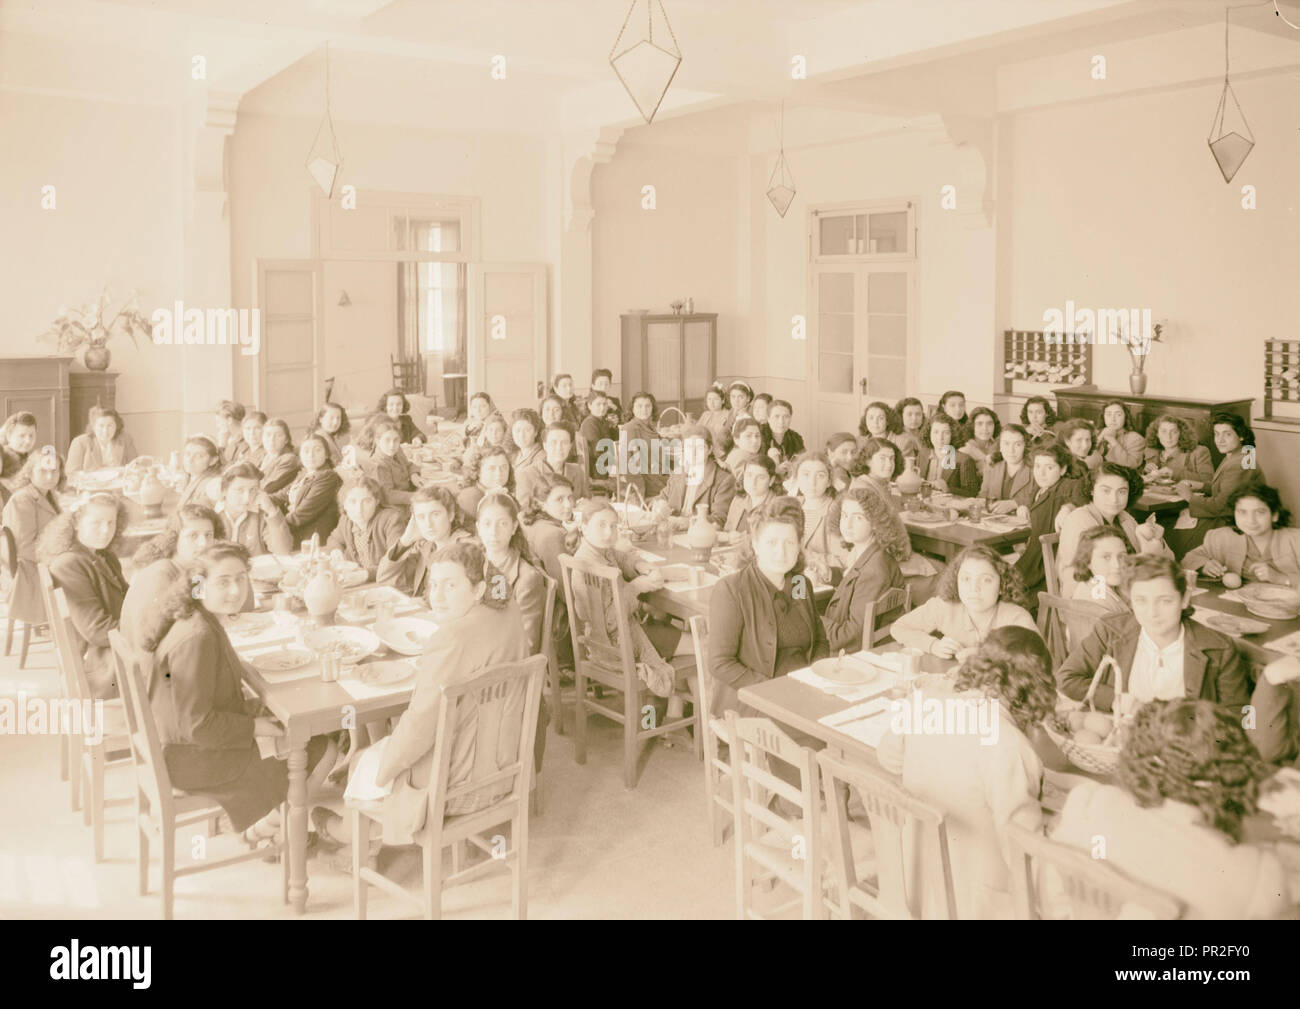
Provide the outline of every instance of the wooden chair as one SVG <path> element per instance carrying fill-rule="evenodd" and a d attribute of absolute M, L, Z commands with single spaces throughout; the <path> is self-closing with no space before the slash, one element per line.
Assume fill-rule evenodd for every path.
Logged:
<path fill-rule="evenodd" d="M 1054 668 L 1058 668 L 1065 660 L 1072 648 L 1077 646 L 1091 631 L 1097 621 L 1109 615 L 1111 611 L 1100 605 L 1089 601 L 1067 599 L 1047 593 L 1039 592 L 1038 597 L 1038 629 L 1051 654 Z"/>
<path fill-rule="evenodd" d="M 1015 824 L 1008 827 L 1008 843 L 1011 860 L 1011 885 L 1016 917 L 1021 920 L 1041 920 L 1042 905 L 1039 881 L 1045 873 L 1053 873 L 1060 884 L 1062 894 L 1069 902 L 1073 918 L 1080 920 L 1114 920 L 1128 907 L 1136 906 L 1158 921 L 1179 919 L 1184 912 L 1184 905 L 1174 897 L 1132 879 L 1103 860 L 1094 859 L 1089 852 L 1058 843 Z"/>
<path fill-rule="evenodd" d="M 1053 532 L 1040 535 L 1039 539 L 1044 570 L 1045 582 L 1048 593 L 1054 596 L 1061 596 L 1055 556 L 1060 537 L 1058 532 Z"/>
<path fill-rule="evenodd" d="M 288 808 L 281 806 L 281 836 L 276 842 L 220 859 L 207 858 L 193 865 L 175 867 L 176 831 L 183 827 L 206 823 L 209 837 L 214 835 L 223 808 L 211 799 L 178 790 L 172 787 L 148 692 L 152 656 L 131 646 L 118 629 L 108 633 L 119 685 L 124 703 L 129 739 L 130 758 L 134 763 L 136 784 L 134 796 L 139 894 L 148 894 L 150 841 L 157 841 L 161 850 L 161 891 L 163 920 L 173 920 L 174 884 L 177 878 L 223 868 L 278 852 L 282 865 L 282 900 L 288 904 L 289 866 L 287 838 Z"/>
<path fill-rule="evenodd" d="M 729 747 L 731 742 L 724 719 L 711 716 L 710 707 L 713 694 L 713 684 L 707 656 L 707 618 L 698 615 L 690 618 L 689 626 L 693 641 L 697 671 L 697 695 L 701 708 L 699 721 L 704 753 L 706 794 L 711 834 L 714 846 L 721 845 L 725 838 L 727 823 L 734 817 L 732 774 L 730 762 L 719 755 L 719 739 Z"/>
<path fill-rule="evenodd" d="M 891 638 L 891 629 L 892 623 L 911 609 L 911 585 L 888 589 L 864 609 L 862 649 L 869 650 L 880 642 Z"/>
<path fill-rule="evenodd" d="M 433 755 L 433 772 L 427 788 L 427 823 L 418 840 L 423 850 L 423 896 L 417 896 L 365 863 L 370 825 L 383 805 L 379 802 L 347 802 L 352 815 L 354 903 L 358 920 L 366 917 L 368 886 L 376 886 L 419 907 L 428 919 L 440 918 L 442 889 L 468 882 L 504 865 L 513 877 L 513 913 L 518 920 L 526 917 L 528 834 L 528 800 L 533 774 L 533 750 L 546 658 L 540 654 L 521 661 L 492 666 L 471 681 L 442 687 Z M 457 784 L 450 781 L 452 755 L 466 743 L 459 733 L 464 724 L 474 733 L 475 765 L 469 779 Z M 444 879 L 442 851 L 448 847 L 456 848 L 467 840 L 490 857 L 462 871 L 457 864 Z M 448 813 L 449 807 L 492 786 L 509 785 L 504 794 L 490 800 L 486 806 L 464 813 Z M 503 853 L 486 836 L 488 830 L 510 824 L 510 849 Z M 520 719 L 517 737 L 503 737 L 503 724 L 515 712 Z M 474 706 L 477 711 L 462 711 L 462 706 Z"/>
<path fill-rule="evenodd" d="M 730 747 L 733 794 L 733 816 L 736 869 L 737 918 L 762 920 L 800 905 L 805 920 L 826 918 L 826 904 L 822 888 L 824 863 L 817 760 L 812 750 L 799 745 L 768 718 L 740 718 L 735 710 L 727 710 L 725 724 Z M 762 915 L 751 906 L 755 884 L 770 876 L 796 890 L 796 897 Z M 769 807 L 774 796 L 798 806 L 799 818 L 790 821 Z M 774 758 L 791 766 L 798 772 L 798 788 L 770 770 Z"/>
<path fill-rule="evenodd" d="M 957 913 L 944 814 L 909 793 L 880 774 L 858 764 L 850 765 L 823 751 L 816 756 L 823 777 L 833 850 L 830 857 L 837 882 L 840 917 L 853 919 L 855 906 L 872 918 L 918 920 L 926 916 L 925 889 L 942 886 L 941 901 L 942 918 L 956 919 Z M 859 879 L 851 845 L 847 804 L 849 785 L 857 791 L 867 811 L 875 847 L 875 879 Z M 908 848 L 915 853 L 910 879 L 905 853 Z"/>
<path fill-rule="evenodd" d="M 688 698 L 693 706 L 693 714 L 643 728 L 643 702 L 651 694 L 638 677 L 632 647 L 628 612 L 620 603 L 621 573 L 613 567 L 584 564 L 567 555 L 561 555 L 560 560 L 575 656 L 574 731 L 575 759 L 580 765 L 586 762 L 586 725 L 589 710 L 624 726 L 624 787 L 634 789 L 638 780 L 638 760 L 643 741 L 693 725 L 697 749 L 701 736 L 702 709 L 708 701 L 695 697 L 695 686 L 688 684 Z M 617 642 L 611 638 L 607 630 L 603 599 L 607 596 L 614 601 Z M 617 698 L 587 697 L 587 685 L 609 688 L 621 694 L 621 708 Z"/>
<path fill-rule="evenodd" d="M 69 782 L 71 807 L 75 811 L 81 809 L 82 763 L 82 747 L 80 735 L 72 733 L 60 733 L 60 760 L 61 780 Z M 79 704 L 80 700 L 71 681 L 70 665 L 65 662 L 52 626 L 49 634 L 55 650 L 56 666 L 58 670 L 62 700 L 67 704 Z M 53 613 L 55 605 L 53 598 L 54 585 L 47 566 L 42 563 L 37 563 L 38 587 L 46 614 Z"/>
<path fill-rule="evenodd" d="M 556 606 L 557 587 L 553 579 L 542 573 L 545 582 L 546 592 L 542 629 L 541 653 L 546 661 L 543 684 L 550 683 L 554 710 L 551 717 L 562 719 L 564 714 L 559 706 L 559 673 L 554 652 L 552 633 Z M 542 815 L 542 791 L 541 768 L 534 762 L 534 776 L 530 798 L 530 812 L 534 815 Z M 543 732 L 542 739 L 546 740 Z"/>
<path fill-rule="evenodd" d="M 16 587 L 19 571 L 19 560 L 17 544 L 12 530 L 0 525 L 0 573 L 4 578 L 4 588 L 0 591 L 0 595 L 10 599 Z M 27 660 L 33 628 L 47 627 L 49 624 L 33 624 L 23 619 L 20 642 L 19 669 L 23 669 Z M 19 622 L 11 610 L 7 615 L 6 623 L 4 653 L 5 657 L 11 655 L 15 626 Z"/>
<path fill-rule="evenodd" d="M 419 359 L 412 361 L 400 360 L 390 355 L 390 363 L 393 386 L 405 393 L 424 395 L 424 369 L 423 362 Z"/>

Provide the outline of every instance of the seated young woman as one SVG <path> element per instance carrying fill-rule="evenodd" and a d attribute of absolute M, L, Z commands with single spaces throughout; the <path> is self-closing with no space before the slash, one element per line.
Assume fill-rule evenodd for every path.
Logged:
<path fill-rule="evenodd" d="M 801 548 L 807 573 L 817 582 L 830 583 L 834 552 L 831 532 L 830 511 L 837 494 L 831 483 L 831 468 L 829 460 L 822 454 L 806 453 L 794 462 L 794 480 L 797 490 L 797 499 L 805 512 Z"/>
<path fill-rule="evenodd" d="M 1124 404 L 1118 401 L 1109 401 L 1102 407 L 1102 427 L 1097 433 L 1097 447 L 1105 461 L 1115 463 L 1141 472 L 1145 462 L 1145 437 L 1134 429 L 1134 423 Z"/>
<path fill-rule="evenodd" d="M 183 569 L 220 538 L 222 529 L 220 517 L 215 510 L 199 504 L 188 504 L 179 512 L 180 528 L 167 530 L 143 544 L 132 557 L 133 575 L 123 601 L 118 627 L 129 643 L 143 649 L 145 625 L 154 619 L 159 600 L 166 595 Z M 250 610 L 254 607 L 255 597 L 251 587 L 242 609 Z"/>
<path fill-rule="evenodd" d="M 231 464 L 242 462 L 250 463 L 261 470 L 266 452 L 263 443 L 264 429 L 268 419 L 265 413 L 255 410 L 247 411 L 241 425 L 241 440 L 233 447 Z"/>
<path fill-rule="evenodd" d="M 270 497 L 280 507 L 286 509 L 285 519 L 291 531 L 294 549 L 315 535 L 324 543 L 332 533 L 339 519 L 337 497 L 342 479 L 335 469 L 326 438 L 319 434 L 310 434 L 299 445 L 299 456 L 302 466 L 290 486 Z"/>
<path fill-rule="evenodd" d="M 1177 491 L 1188 504 L 1187 512 L 1196 522 L 1194 529 L 1172 529 L 1170 538 L 1176 552 L 1181 555 L 1200 545 L 1209 530 L 1224 527 L 1233 516 L 1227 502 L 1235 490 L 1244 485 L 1267 482 L 1256 456 L 1254 432 L 1240 416 L 1227 413 L 1215 413 L 1211 419 L 1216 450 L 1223 456 L 1207 487 L 1196 487 L 1187 479 L 1177 484 Z"/>
<path fill-rule="evenodd" d="M 109 647 L 108 633 L 118 627 L 123 602 L 128 586 L 116 554 L 127 519 L 126 505 L 122 499 L 108 493 L 97 493 L 89 496 L 71 509 L 60 514 L 46 525 L 37 543 L 37 559 L 48 567 L 55 586 L 65 591 L 76 636 L 73 646 L 82 650 L 88 684 L 94 698 L 107 699 L 118 696 L 114 670 Z"/>
<path fill-rule="evenodd" d="M 260 469 L 263 475 L 261 486 L 266 495 L 273 494 L 289 486 L 297 475 L 301 465 L 297 451 L 292 441 L 289 426 L 283 419 L 273 418 L 266 423 L 263 432 L 263 444 L 265 451 Z"/>
<path fill-rule="evenodd" d="M 710 431 L 711 438 L 710 445 L 721 444 L 728 429 L 728 416 L 730 412 L 727 402 L 727 389 L 715 381 L 705 392 L 705 408 L 700 415 L 698 423 Z"/>
<path fill-rule="evenodd" d="M 1209 449 L 1199 443 L 1191 426 L 1182 418 L 1166 414 L 1160 416 L 1148 426 L 1145 444 L 1144 459 L 1147 476 L 1152 479 L 1164 477 L 1179 482 L 1186 480 L 1201 484 L 1211 483 L 1214 472 Z"/>
<path fill-rule="evenodd" d="M 375 579 L 381 562 L 394 544 L 402 537 L 403 512 L 387 506 L 383 490 L 375 480 L 364 476 L 351 479 L 342 485 L 338 495 L 340 518 L 338 524 L 325 545 L 326 552 L 341 551 L 345 559 L 365 568 L 371 581 Z"/>
<path fill-rule="evenodd" d="M 210 504 L 218 499 L 220 492 L 220 480 L 223 469 L 220 453 L 214 443 L 204 435 L 194 435 L 185 441 L 181 454 L 181 465 L 188 478 L 180 492 L 177 507 L 190 503 Z"/>
<path fill-rule="evenodd" d="M 1111 525 L 1099 525 L 1088 529 L 1081 535 L 1077 547 L 1074 564 L 1075 589 L 1073 599 L 1097 604 L 1113 613 L 1131 612 L 1127 601 L 1123 596 L 1127 574 L 1128 560 L 1134 553 L 1132 545 L 1120 531 Z"/>
<path fill-rule="evenodd" d="M 1250 701 L 1255 716 L 1246 729 L 1248 736 L 1266 762 L 1300 768 L 1300 659 L 1289 655 L 1269 663 L 1257 680 Z"/>
<path fill-rule="evenodd" d="M 904 570 L 904 574 L 933 574 L 934 570 L 917 554 L 913 553 L 908 532 L 899 514 L 899 506 L 892 494 L 890 482 L 902 469 L 902 454 L 892 442 L 868 439 L 851 464 L 849 490 L 862 491 L 873 495 L 884 508 L 879 521 L 875 523 L 874 537 L 881 546 Z M 843 567 L 840 557 L 832 563 Z"/>
<path fill-rule="evenodd" d="M 963 392 L 956 390 L 949 390 L 942 394 L 931 419 L 942 416 L 952 421 L 953 444 L 959 447 L 971 435 L 968 429 L 969 423 L 969 418 L 966 411 L 966 398 Z"/>
<path fill-rule="evenodd" d="M 522 509 L 525 537 L 533 555 L 538 559 L 546 573 L 562 587 L 562 574 L 558 559 L 563 554 L 572 555 L 577 548 L 580 537 L 580 528 L 575 519 L 575 503 L 578 499 L 572 481 L 559 473 L 545 473 Z"/>
<path fill-rule="evenodd" d="M 1054 532 L 1057 527 L 1057 516 L 1064 509 L 1073 510 L 1077 492 L 1077 482 L 1064 478 L 1069 462 L 1069 451 L 1053 438 L 1037 443 L 1030 451 L 1030 462 L 1035 488 L 1029 507 L 1030 531 L 1025 550 L 1016 561 L 1015 567 L 1026 587 L 1026 594 L 1031 603 L 1036 601 L 1038 593 L 1046 590 L 1046 579 L 1040 537 Z"/>
<path fill-rule="evenodd" d="M 294 548 L 293 532 L 277 505 L 259 486 L 260 473 L 250 463 L 237 463 L 226 470 L 220 481 L 221 492 L 216 507 L 221 523 L 218 533 L 220 538 L 242 545 L 251 557 L 266 554 L 290 554 Z"/>
<path fill-rule="evenodd" d="M 801 545 L 804 537 L 804 509 L 797 500 L 787 497 L 773 497 L 749 520 L 750 559 L 737 571 L 723 577 L 715 585 L 709 599 L 708 654 L 715 691 L 709 701 L 711 714 L 720 716 L 726 710 L 752 711 L 739 703 L 737 693 L 742 687 L 782 676 L 828 654 L 826 634 L 803 570 Z"/>
<path fill-rule="evenodd" d="M 750 516 L 773 494 L 773 487 L 778 486 L 777 467 L 771 456 L 751 455 L 740 460 L 737 480 L 742 490 L 732 500 L 724 526 L 724 531 L 747 531 Z"/>
<path fill-rule="evenodd" d="M 593 395 L 598 393 L 606 397 L 608 402 L 605 419 L 617 427 L 623 422 L 623 407 L 618 397 L 609 392 L 612 382 L 612 373 L 610 369 L 604 368 L 598 368 L 593 370 L 591 377 L 589 399 Z"/>
<path fill-rule="evenodd" d="M 769 416 L 770 408 L 773 398 L 770 393 L 760 392 L 755 394 L 750 406 L 750 411 L 752 418 L 759 422 L 763 440 L 762 449 L 764 453 L 771 447 L 771 434 L 769 424 Z"/>
<path fill-rule="evenodd" d="M 848 432 L 835 432 L 827 439 L 825 455 L 831 467 L 831 489 L 838 493 L 848 488 L 852 480 L 852 471 L 859 454 L 860 445 L 857 437 Z M 816 453 L 807 450 L 803 455 L 790 462 L 791 475 L 786 485 L 791 488 L 795 487 L 793 468 L 800 458 Z"/>
<path fill-rule="evenodd" d="M 378 484 L 388 504 L 396 508 L 405 508 L 414 493 L 410 464 L 401 446 L 401 432 L 397 424 L 390 418 L 386 417 L 368 425 L 362 436 L 363 447 L 371 454 L 362 464 L 364 473 Z"/>
<path fill-rule="evenodd" d="M 610 405 L 608 397 L 594 390 L 586 402 L 587 413 L 579 429 L 579 439 L 581 452 L 586 461 L 588 477 L 590 481 L 612 482 L 616 466 L 612 469 L 608 466 L 609 452 L 604 449 L 610 443 L 617 445 L 618 431 L 616 424 L 606 418 Z"/>
<path fill-rule="evenodd" d="M 669 660 L 677 651 L 682 639 L 680 629 L 665 621 L 648 619 L 643 623 L 634 618 L 639 596 L 662 587 L 665 582 L 661 573 L 639 557 L 636 551 L 618 549 L 617 544 L 617 513 L 607 498 L 584 499 L 580 504 L 582 538 L 573 555 L 575 560 L 587 565 L 617 568 L 621 577 L 619 598 L 615 599 L 602 587 L 601 614 L 586 613 L 581 598 L 575 599 L 578 618 L 594 623 L 602 618 L 611 641 L 618 643 L 617 613 L 616 604 L 624 609 L 632 639 L 631 644 L 638 672 L 652 693 L 664 697 L 672 695 L 678 674 Z M 670 707 L 669 716 L 681 714 Z"/>
<path fill-rule="evenodd" d="M 654 509 L 659 516 L 673 515 L 673 528 L 683 529 L 687 528 L 698 507 L 705 506 L 707 518 L 720 529 L 725 523 L 737 487 L 732 474 L 713 458 L 710 430 L 702 425 L 691 425 L 682 430 L 682 470 L 671 475 L 661 494 L 654 502 Z"/>
<path fill-rule="evenodd" d="M 973 456 L 959 451 L 957 439 L 961 430 L 951 418 L 941 412 L 937 412 L 928 425 L 925 441 L 926 455 L 926 464 L 923 469 L 918 465 L 918 471 L 936 490 L 963 497 L 973 497 L 978 494 L 982 481 L 978 465 Z"/>
<path fill-rule="evenodd" d="M 8 617 L 34 625 L 48 623 L 48 618 L 40 589 L 37 568 L 37 546 L 43 530 L 61 514 L 56 494 L 66 486 L 63 460 L 50 445 L 40 451 L 30 452 L 16 480 L 16 488 L 0 512 L 0 524 L 11 531 L 15 542 L 17 563 L 8 599 Z"/>
<path fill-rule="evenodd" d="M 1031 444 L 1039 442 L 1045 439 L 1055 437 L 1055 427 L 1057 423 L 1057 416 L 1052 405 L 1044 396 L 1032 396 L 1027 399 L 1020 412 L 1020 420 L 1031 440 Z"/>
<path fill-rule="evenodd" d="M 730 407 L 724 428 L 725 432 L 730 432 L 738 421 L 744 418 L 752 417 L 751 406 L 754 396 L 753 388 L 747 382 L 738 379 L 730 383 L 727 389 L 727 396 Z"/>
<path fill-rule="evenodd" d="M 1026 464 L 1026 453 L 1029 446 L 1029 435 L 1020 425 L 1010 424 L 1001 429 L 997 452 L 990 456 L 978 496 L 987 500 L 993 513 L 1018 513 L 1024 518 L 1029 518 L 1029 507 L 1035 497 L 1035 483 L 1030 466 Z"/>
<path fill-rule="evenodd" d="M 511 413 L 511 437 L 514 447 L 514 451 L 510 458 L 513 471 L 517 473 L 540 462 L 545 456 L 540 440 L 544 426 L 537 412 L 528 408 L 520 408 Z"/>
<path fill-rule="evenodd" d="M 469 482 L 458 494 L 457 501 L 462 513 L 468 516 L 476 515 L 479 503 L 484 496 L 495 491 L 502 491 L 514 495 L 516 477 L 512 469 L 508 451 L 502 447 L 490 446 L 476 452 L 472 455 L 464 473 L 464 478 Z"/>
<path fill-rule="evenodd" d="M 516 501 L 526 508 L 538 492 L 538 487 L 546 476 L 557 475 L 562 476 L 571 483 L 577 497 L 585 497 L 588 486 L 586 472 L 581 463 L 570 462 L 573 451 L 573 430 L 564 420 L 548 426 L 542 437 L 543 458 L 526 469 L 520 469 L 515 476 Z"/>
<path fill-rule="evenodd" d="M 1129 877 L 1179 899 L 1185 906 L 1184 919 L 1228 920 L 1286 917 L 1292 912 L 1287 873 L 1272 849 L 1243 841 L 1242 820 L 1258 811 L 1259 784 L 1270 772 L 1241 728 L 1241 713 L 1202 700 L 1172 699 L 1149 703 L 1140 710 L 1125 735 L 1120 755 L 1117 786 L 1088 780 L 1072 787 L 1050 836 L 1055 842 L 1095 853 L 1097 836 L 1106 838 L 1106 861 Z M 1045 917 L 1063 918 L 1070 914 L 1069 898 L 1049 874 L 1042 882 Z"/>
<path fill-rule="evenodd" d="M 121 416 L 116 410 L 92 407 L 86 431 L 73 439 L 68 451 L 67 470 L 71 473 L 123 466 L 138 456 L 129 432 L 125 431 Z"/>
<path fill-rule="evenodd" d="M 263 712 L 260 702 L 245 699 L 242 687 L 246 668 L 229 641 L 222 619 L 239 614 L 250 592 L 248 552 L 235 543 L 216 543 L 203 550 L 178 574 L 167 591 L 145 617 L 141 632 L 143 649 L 154 654 L 148 690 L 171 782 L 176 788 L 216 800 L 250 845 L 280 833 L 279 807 L 289 793 L 286 761 L 260 756 L 255 737 L 284 737 L 284 729 Z M 307 747 L 308 795 L 317 793 L 334 764 L 336 748 L 327 736 L 312 737 Z"/>
<path fill-rule="evenodd" d="M 774 399 L 769 406 L 767 423 L 769 436 L 766 452 L 776 464 L 780 473 L 784 474 L 793 460 L 806 451 L 803 437 L 791 428 L 793 409 L 789 401 Z"/>
<path fill-rule="evenodd" d="M 1125 672 L 1124 689 L 1134 706 L 1154 699 L 1199 698 L 1238 709 L 1249 701 L 1249 664 L 1239 655 L 1231 639 L 1191 619 L 1190 595 L 1184 571 L 1170 557 L 1140 555 L 1127 559 L 1124 588 L 1132 610 L 1103 618 L 1094 627 L 1093 632 L 1073 649 L 1056 674 L 1060 692 L 1077 701 L 1084 697 L 1103 656 L 1111 656 Z M 1113 668 L 1104 671 L 1095 695 L 1097 708 L 1111 711 L 1114 695 Z"/>
<path fill-rule="evenodd" d="M 410 402 L 403 391 L 393 387 L 381 395 L 375 409 L 377 413 L 385 414 L 399 427 L 400 444 L 422 445 L 426 440 L 424 433 L 419 429 L 410 415 Z"/>
<path fill-rule="evenodd" d="M 762 445 L 763 441 L 761 424 L 750 416 L 737 421 L 731 434 L 732 447 L 727 454 L 724 464 L 738 487 L 742 481 L 741 467 L 746 459 L 762 454 Z"/>
<path fill-rule="evenodd" d="M 622 426 L 628 446 L 628 472 L 622 474 L 624 482 L 636 488 L 643 501 L 648 501 L 660 494 L 666 485 L 668 476 L 667 467 L 663 465 L 658 451 L 661 441 L 656 425 L 658 417 L 658 406 L 655 397 L 650 393 L 642 391 L 635 394 L 631 401 L 631 418 Z"/>
<path fill-rule="evenodd" d="M 1144 523 L 1139 524 L 1126 510 L 1128 503 L 1140 498 L 1143 488 L 1142 478 L 1133 470 L 1108 462 L 1087 473 L 1081 489 L 1090 502 L 1065 514 L 1059 519 L 1060 535 L 1057 556 L 1058 574 L 1061 594 L 1068 598 L 1074 595 L 1073 566 L 1079 539 L 1086 529 L 1099 525 L 1113 525 L 1122 533 L 1137 553 L 1174 556 L 1164 538 L 1164 531 L 1152 513 Z"/>
<path fill-rule="evenodd" d="M 892 518 L 888 508 L 877 494 L 865 489 L 850 489 L 836 498 L 830 513 L 831 526 L 836 529 L 843 548 L 840 558 L 844 572 L 826 608 L 824 625 L 831 652 L 846 650 L 854 653 L 863 647 L 865 609 L 889 589 L 904 587 L 905 581 L 897 562 L 886 550 L 876 535 L 876 530 L 888 528 Z"/>
<path fill-rule="evenodd" d="M 1230 572 L 1246 580 L 1300 587 L 1300 530 L 1290 527 L 1291 513 L 1283 506 L 1277 490 L 1263 483 L 1251 483 L 1238 487 L 1229 497 L 1226 503 L 1232 514 L 1229 526 L 1209 530 L 1201 545 L 1187 554 L 1182 565 L 1189 570 L 1201 570 L 1215 579 Z"/>
<path fill-rule="evenodd" d="M 378 563 L 375 579 L 378 584 L 394 585 L 409 596 L 418 597 L 425 595 L 430 559 L 437 553 L 452 544 L 472 540 L 472 534 L 464 525 L 464 518 L 451 491 L 444 487 L 429 485 L 415 492 L 410 505 L 411 514 L 400 536 L 391 541 Z"/>
<path fill-rule="evenodd" d="M 979 407 L 971 412 L 967 429 L 968 435 L 958 447 L 960 453 L 974 460 L 981 480 L 986 472 L 990 459 L 998 449 L 1001 430 L 1001 422 L 995 412 L 986 407 Z"/>
<path fill-rule="evenodd" d="M 875 400 L 866 407 L 859 422 L 859 434 L 862 439 L 892 440 L 891 436 L 899 432 L 902 429 L 897 417 L 887 403 Z"/>
<path fill-rule="evenodd" d="M 19 474 L 36 445 L 37 437 L 37 421 L 34 414 L 23 410 L 9 416 L 0 430 L 0 505 L 4 502 L 17 487 Z"/>
<path fill-rule="evenodd" d="M 1024 607 L 1023 587 L 1018 574 L 995 550 L 984 546 L 970 546 L 961 551 L 941 574 L 933 597 L 895 621 L 890 630 L 894 639 L 906 647 L 913 647 L 942 658 L 963 661 L 995 628 L 1013 626 L 1037 630 L 1034 620 Z"/>
<path fill-rule="evenodd" d="M 920 457 L 925 450 L 925 407 L 918 398 L 908 397 L 900 400 L 893 410 L 899 421 L 898 429 L 888 436 L 898 445 L 904 456 L 918 456 L 918 472 L 924 473 L 928 459 L 923 462 Z"/>
<path fill-rule="evenodd" d="M 1053 711 L 1056 698 L 1049 652 L 1035 631 L 1015 625 L 993 629 L 951 677 L 930 677 L 909 702 L 967 703 L 966 731 L 935 732 L 922 730 L 919 710 L 913 710 L 903 733 L 887 732 L 876 749 L 882 768 L 901 776 L 906 791 L 944 812 L 958 919 L 1004 919 L 1013 917 L 1011 877 L 1006 858 L 1007 827 L 1012 824 L 1037 833 L 1044 817 L 1039 799 L 1044 768 L 1031 740 L 1037 726 Z"/>
<path fill-rule="evenodd" d="M 327 402 L 320 409 L 309 427 L 309 434 L 320 437 L 326 446 L 329 456 L 331 467 L 339 466 L 343 460 L 343 450 L 350 442 L 351 425 L 345 408 L 341 404 Z"/>
<path fill-rule="evenodd" d="M 869 478 L 878 488 L 888 495 L 893 481 L 904 472 L 905 464 L 902 452 L 894 442 L 888 439 L 869 437 L 862 442 L 858 453 L 850 467 L 850 473 L 855 484 Z"/>
<path fill-rule="evenodd" d="M 467 419 L 465 424 L 463 448 L 467 449 L 473 445 L 477 444 L 482 432 L 483 425 L 487 418 L 497 411 L 490 394 L 484 391 L 478 391 L 471 396 L 467 405 Z"/>
<path fill-rule="evenodd" d="M 1067 478 L 1082 482 L 1089 472 L 1097 468 L 1103 460 L 1102 452 L 1097 449 L 1094 429 L 1091 423 L 1085 419 L 1074 418 L 1062 423 L 1058 429 L 1058 439 L 1070 452 L 1070 464 L 1066 474 Z"/>
<path fill-rule="evenodd" d="M 572 376 L 567 373 L 559 373 L 554 378 L 546 398 L 553 396 L 559 401 L 562 415 L 559 419 L 571 425 L 575 432 L 580 426 L 584 417 L 574 396 L 574 384 Z"/>
<path fill-rule="evenodd" d="M 246 415 L 245 407 L 240 403 L 230 400 L 221 400 L 214 413 L 215 427 L 214 441 L 222 455 L 223 465 L 228 466 L 234 462 L 242 439 L 242 423 Z M 86 465 L 86 469 L 98 468 Z"/>

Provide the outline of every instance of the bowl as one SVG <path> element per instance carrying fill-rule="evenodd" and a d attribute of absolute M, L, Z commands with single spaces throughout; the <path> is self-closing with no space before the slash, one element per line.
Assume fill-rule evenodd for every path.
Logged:
<path fill-rule="evenodd" d="M 1248 611 L 1257 616 L 1272 620 L 1290 620 L 1300 616 L 1300 607 L 1285 603 L 1256 600 L 1250 600 L 1245 604 Z"/>

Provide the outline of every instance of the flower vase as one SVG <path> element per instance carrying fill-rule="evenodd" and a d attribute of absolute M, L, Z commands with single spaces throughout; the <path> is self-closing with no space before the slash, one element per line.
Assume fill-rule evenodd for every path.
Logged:
<path fill-rule="evenodd" d="M 707 505 L 698 505 L 687 534 L 687 542 L 691 552 L 691 558 L 694 563 L 701 564 L 707 563 L 714 545 L 717 539 L 717 531 L 707 517 Z"/>
<path fill-rule="evenodd" d="M 1135 395 L 1144 395 L 1147 387 L 1147 377 L 1143 370 L 1133 370 L 1129 376 L 1129 382 L 1131 393 Z"/>
<path fill-rule="evenodd" d="M 87 345 L 83 354 L 83 363 L 88 370 L 105 371 L 109 366 L 111 359 L 111 351 L 102 343 L 93 342 Z"/>

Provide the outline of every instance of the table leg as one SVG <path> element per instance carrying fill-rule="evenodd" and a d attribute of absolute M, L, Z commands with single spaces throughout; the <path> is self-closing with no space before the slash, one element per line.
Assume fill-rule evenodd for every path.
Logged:
<path fill-rule="evenodd" d="M 307 762 L 306 741 L 292 745 L 288 757 L 288 774 L 289 778 L 288 795 L 288 833 L 290 866 L 289 897 L 296 913 L 304 913 L 308 896 L 307 879 L 308 808 L 307 803 Z"/>

